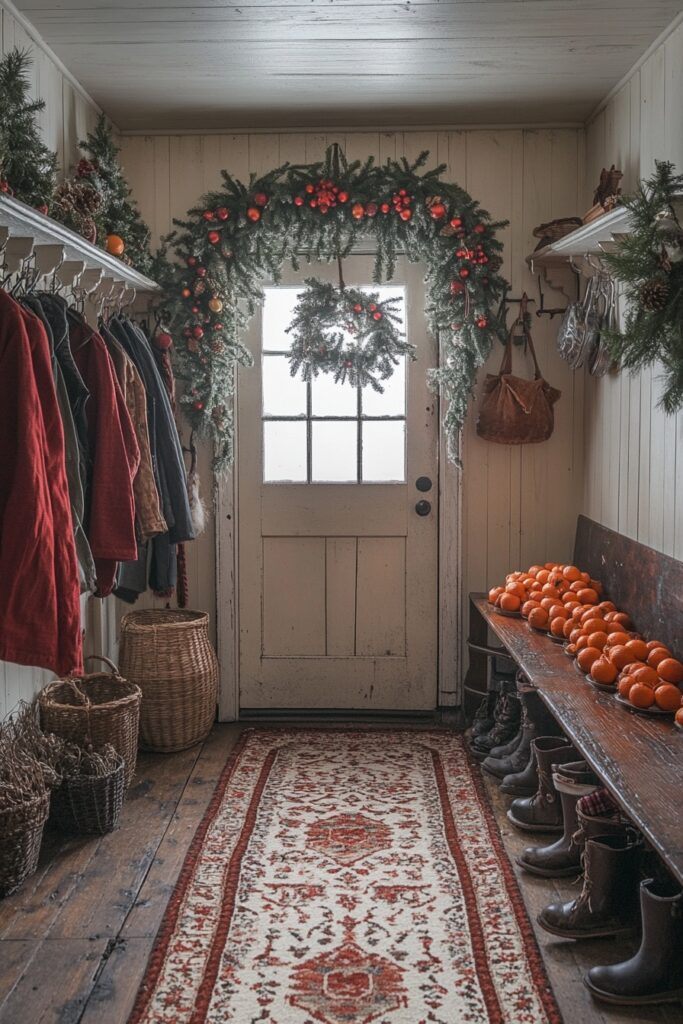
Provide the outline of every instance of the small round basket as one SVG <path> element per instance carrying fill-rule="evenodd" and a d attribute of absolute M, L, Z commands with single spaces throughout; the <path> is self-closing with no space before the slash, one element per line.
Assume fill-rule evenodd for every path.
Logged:
<path fill-rule="evenodd" d="M 125 761 L 125 785 L 129 786 L 135 771 L 137 753 L 141 692 L 138 686 L 119 675 L 117 667 L 108 659 L 96 656 L 110 667 L 111 672 L 96 673 L 54 681 L 42 689 L 38 696 L 41 728 L 79 746 L 100 748 L 109 742 Z"/>
<path fill-rule="evenodd" d="M 62 783 L 52 796 L 49 821 L 62 831 L 86 835 L 107 833 L 113 830 L 118 822 L 123 804 L 125 791 L 125 761 L 115 752 L 110 759 L 113 763 L 111 768 L 100 774 L 90 774 L 80 771 L 64 776 Z"/>
<path fill-rule="evenodd" d="M 130 612 L 121 620 L 120 659 L 122 672 L 139 686 L 143 695 L 140 725 L 141 744 L 147 749 L 159 752 L 173 752 L 191 747 L 206 737 L 215 719 L 218 688 L 218 663 L 208 635 L 209 616 L 203 612 L 188 610 L 148 610 Z"/>
<path fill-rule="evenodd" d="M 0 812 L 0 898 L 9 895 L 17 889 L 25 879 L 36 871 L 45 823 L 49 814 L 50 796 L 48 792 Z"/>

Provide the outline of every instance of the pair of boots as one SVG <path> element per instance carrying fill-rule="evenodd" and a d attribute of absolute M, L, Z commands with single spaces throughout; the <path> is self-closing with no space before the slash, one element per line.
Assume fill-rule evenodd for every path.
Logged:
<path fill-rule="evenodd" d="M 477 760 L 481 761 L 488 757 L 490 751 L 502 744 L 506 744 L 517 735 L 520 726 L 521 705 L 516 693 L 508 692 L 497 693 L 491 690 L 486 696 L 476 714 L 472 725 L 465 735 L 471 755 Z"/>
<path fill-rule="evenodd" d="M 532 794 L 536 790 L 538 782 L 532 750 L 532 743 L 538 737 L 556 734 L 560 735 L 560 729 L 535 689 L 525 683 L 524 677 L 518 678 L 517 695 L 521 709 L 521 718 L 518 730 L 508 743 L 490 749 L 488 756 L 483 760 L 482 769 L 488 774 L 502 781 L 501 788 L 504 792 L 523 796 Z"/>
<path fill-rule="evenodd" d="M 560 838 L 550 845 L 526 848 L 516 862 L 528 872 L 544 877 L 563 877 L 580 873 L 582 845 L 586 838 L 599 834 L 600 825 L 594 824 L 587 817 L 580 833 L 576 806 L 580 798 L 592 792 L 598 787 L 598 780 L 585 761 L 579 759 L 578 752 L 565 737 L 540 737 L 532 743 L 538 778 L 538 788 L 532 797 L 514 799 L 507 813 L 509 820 L 522 830 L 534 832 L 561 832 Z"/>

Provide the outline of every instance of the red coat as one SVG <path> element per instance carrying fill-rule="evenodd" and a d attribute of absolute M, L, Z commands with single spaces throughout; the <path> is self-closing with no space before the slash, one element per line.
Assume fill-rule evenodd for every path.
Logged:
<path fill-rule="evenodd" d="M 0 290 L 0 659 L 50 669 L 61 675 L 82 670 L 82 643 L 80 623 L 80 586 L 65 466 L 64 438 L 53 379 L 48 338 L 40 321 Z"/>
<path fill-rule="evenodd" d="M 137 556 L 133 483 L 140 461 L 140 453 L 135 433 L 110 355 L 101 336 L 83 321 L 69 316 L 69 341 L 75 363 L 90 393 L 86 406 L 88 424 L 91 470 L 86 499 L 86 531 L 95 562 L 99 596 L 107 596 L 113 588 L 117 562 L 135 560 Z"/>

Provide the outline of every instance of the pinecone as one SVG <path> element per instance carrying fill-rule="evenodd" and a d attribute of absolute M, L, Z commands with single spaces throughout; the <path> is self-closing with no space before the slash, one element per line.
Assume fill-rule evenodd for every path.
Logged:
<path fill-rule="evenodd" d="M 667 304 L 669 293 L 669 284 L 664 281 L 653 279 L 644 283 L 640 290 L 640 304 L 647 312 L 657 312 L 663 309 Z"/>

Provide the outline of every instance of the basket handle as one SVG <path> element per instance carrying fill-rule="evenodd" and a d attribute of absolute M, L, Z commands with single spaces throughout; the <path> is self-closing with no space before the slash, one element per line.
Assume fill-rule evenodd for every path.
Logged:
<path fill-rule="evenodd" d="M 105 663 L 110 669 L 113 675 L 120 676 L 119 670 L 115 663 L 107 657 L 102 655 L 89 655 L 84 658 L 84 662 L 92 660 L 98 660 Z"/>

